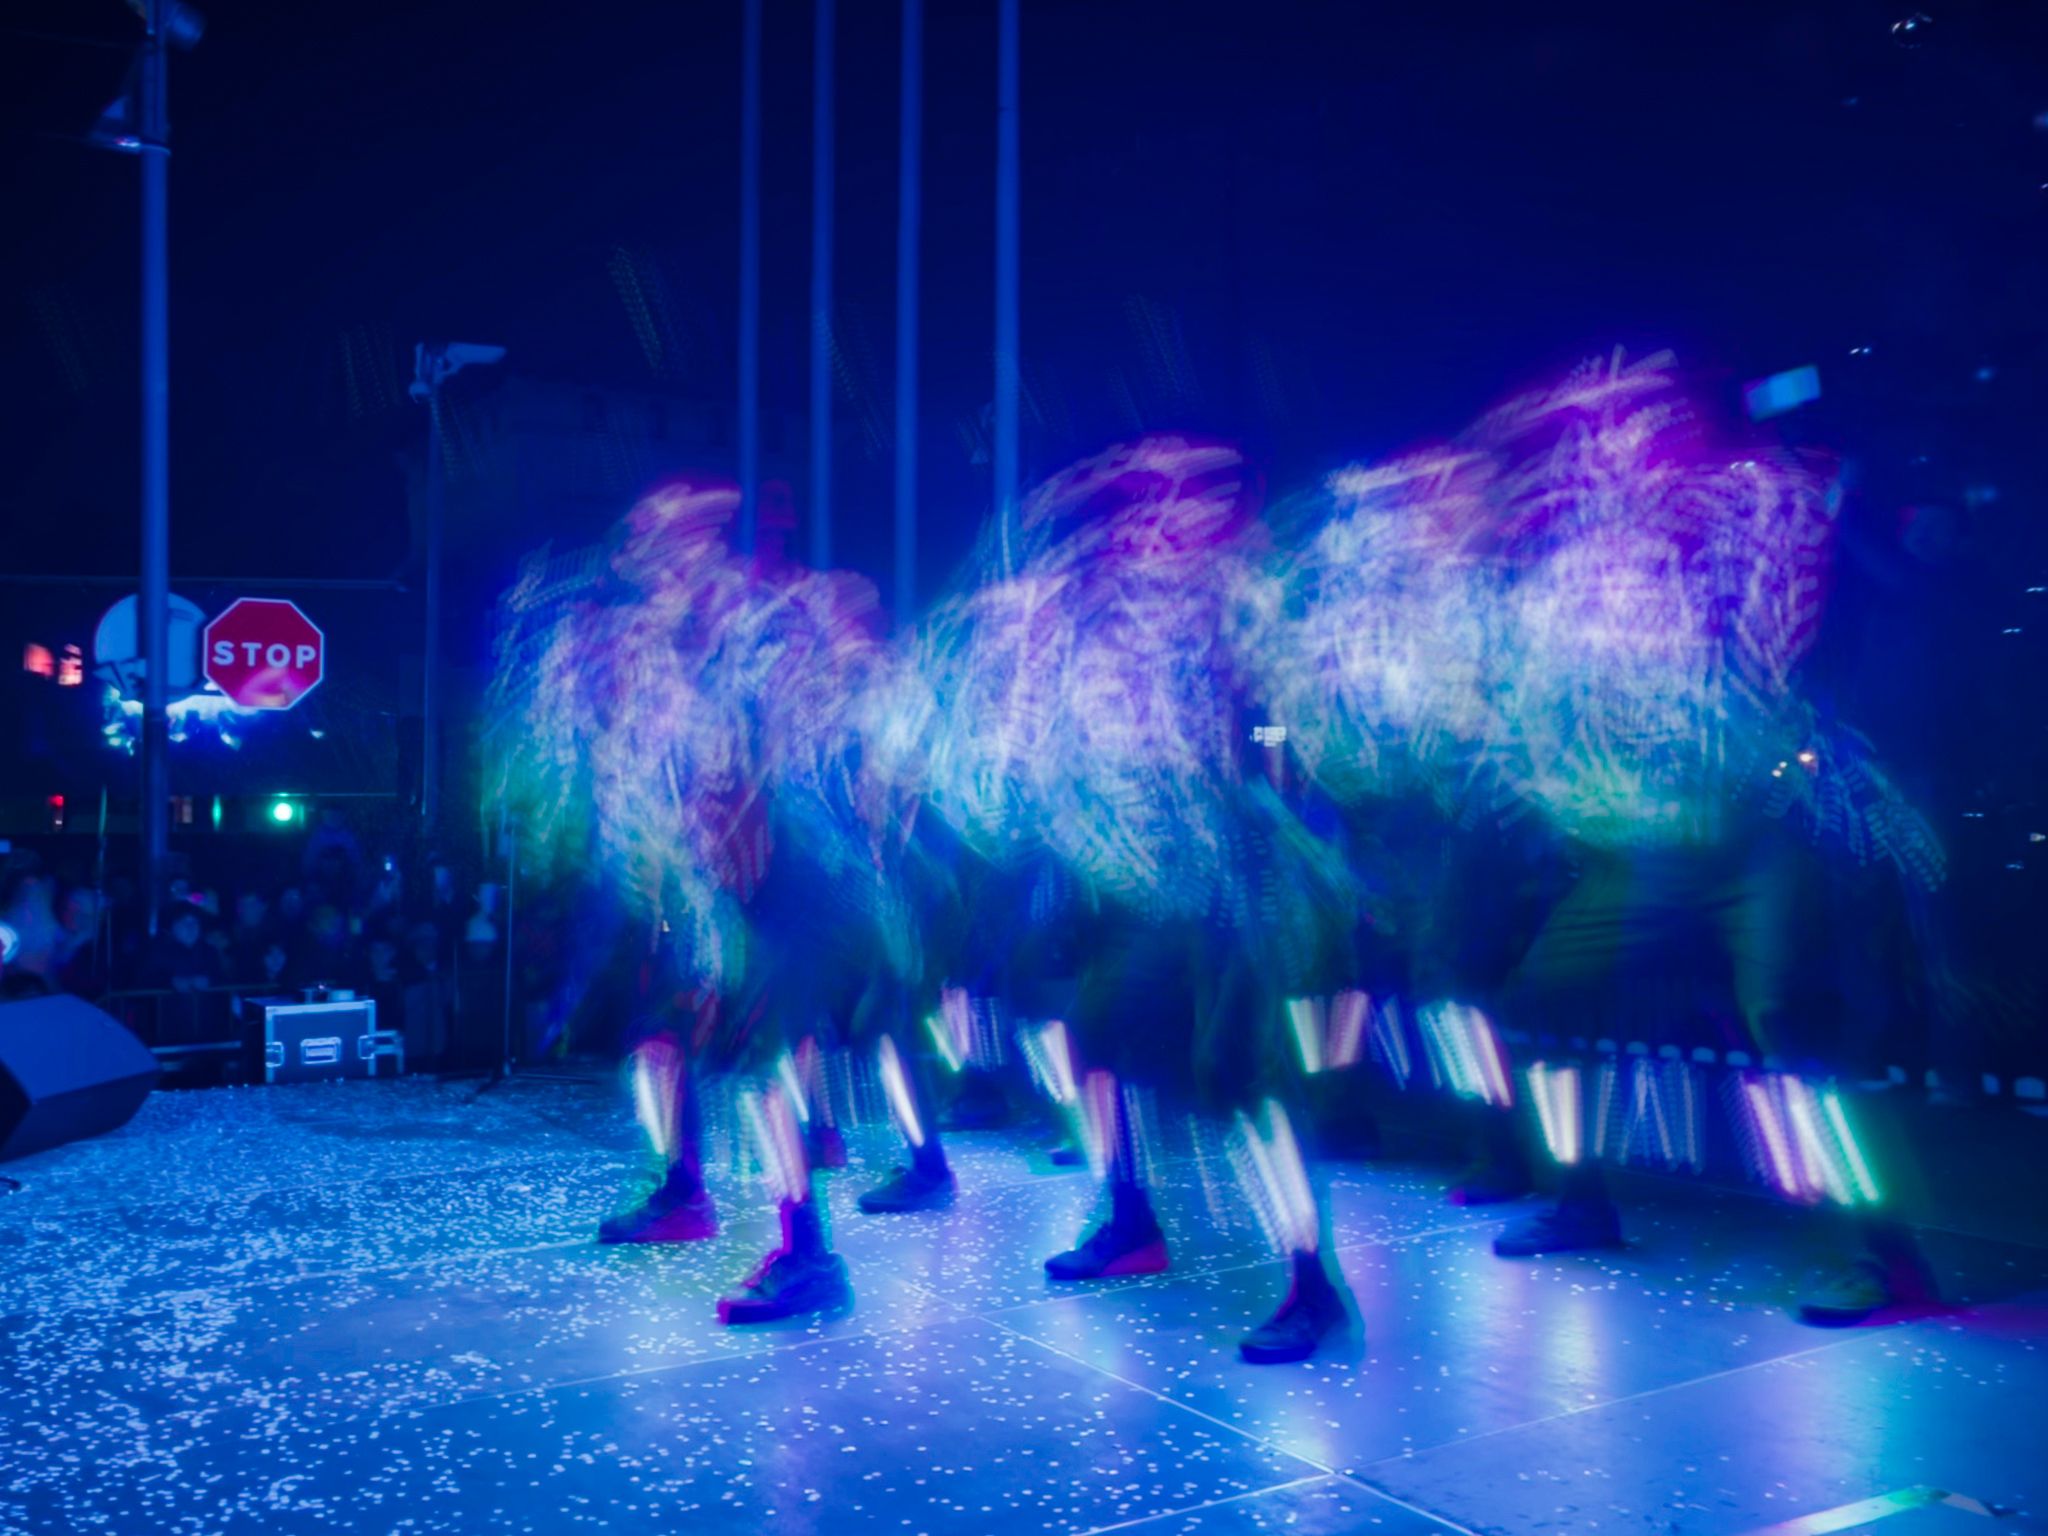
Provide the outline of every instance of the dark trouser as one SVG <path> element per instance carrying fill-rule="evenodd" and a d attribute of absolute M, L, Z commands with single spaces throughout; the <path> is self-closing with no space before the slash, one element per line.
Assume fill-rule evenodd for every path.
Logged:
<path fill-rule="evenodd" d="M 1592 1040 L 1675 1048 L 1687 1055 L 1698 1045 L 1775 1056 L 1793 1035 L 1794 961 L 1803 926 L 1797 850 L 1779 834 L 1770 833 L 1710 847 L 1585 852 L 1582 875 L 1553 909 L 1502 989 L 1501 1022 L 1542 1042 L 1534 1056 L 1582 1055 Z M 1587 1073 L 1572 1074 L 1568 1104 L 1558 1103 L 1552 1120 L 1569 1112 L 1575 1119 L 1568 1133 L 1557 1132 L 1540 1105 L 1518 1118 L 1501 1112 L 1489 1116 L 1486 1135 L 1494 1160 L 1513 1156 L 1532 1124 L 1543 1124 L 1564 1167 L 1565 1198 L 1604 1199 L 1580 1085 Z M 1522 1097 L 1537 1097 L 1543 1089 L 1531 1079 Z M 1601 1071 L 1615 1072 L 1614 1057 L 1605 1057 Z"/>
<path fill-rule="evenodd" d="M 1581 877 L 1551 913 L 1507 983 L 1502 1010 L 1506 1021 L 1529 1032 L 1581 1037 L 1592 1035 L 1679 1045 L 1706 1043 L 1696 1031 L 1703 998 L 1727 987 L 1735 1006 L 1734 1029 L 1723 1019 L 1715 1045 L 1771 1054 L 1788 1047 L 1793 964 L 1802 924 L 1796 852 L 1774 837 L 1736 848 L 1589 854 Z"/>

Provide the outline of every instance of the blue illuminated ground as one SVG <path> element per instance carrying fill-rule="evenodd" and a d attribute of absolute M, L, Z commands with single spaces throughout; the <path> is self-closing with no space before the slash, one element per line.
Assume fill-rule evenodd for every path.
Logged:
<path fill-rule="evenodd" d="M 2005 1521 L 1937 1503 L 1842 1527 L 1887 1535 L 2022 1528 L 2048 1508 L 2040 1413 L 2048 1395 L 2048 1250 L 1954 1235 L 1929 1239 L 1969 1305 L 1955 1315 L 1830 1335 L 1801 1328 L 1781 1304 L 1828 1249 L 1825 1228 L 1756 1199 L 1683 1190 L 1631 1210 L 1636 1245 L 1613 1256 L 1513 1265 L 1492 1258 L 1487 1242 L 1502 1214 L 1445 1207 L 1440 1169 L 1345 1164 L 1331 1183 L 1338 1243 L 1367 1328 L 1365 1344 L 1303 1367 L 1249 1369 L 1235 1360 L 1236 1335 L 1278 1298 L 1280 1273 L 1241 1214 L 1213 1208 L 1194 1157 L 1163 1166 L 1172 1274 L 1055 1295 L 1039 1279 L 1038 1260 L 1071 1239 L 1092 1202 L 1086 1175 L 1045 1171 L 1023 1137 L 992 1133 L 957 1143 L 963 1198 L 949 1214 L 865 1219 L 852 1211 L 862 1158 L 887 1160 L 885 1133 L 856 1135 L 856 1171 L 832 1177 L 835 1230 L 860 1292 L 852 1315 L 782 1331 L 735 1335 L 715 1324 L 713 1298 L 770 1243 L 770 1219 L 724 1150 L 714 1177 L 729 1231 L 713 1244 L 655 1250 L 599 1249 L 589 1237 L 639 1168 L 635 1136 L 611 1084 L 518 1082 L 471 1103 L 471 1086 L 412 1082 L 158 1094 L 121 1135 L 11 1165 L 25 1187 L 0 1201 L 0 1530 L 11 1532 L 1023 1532 L 1745 1532 L 1927 1485 L 2023 1513 Z"/>

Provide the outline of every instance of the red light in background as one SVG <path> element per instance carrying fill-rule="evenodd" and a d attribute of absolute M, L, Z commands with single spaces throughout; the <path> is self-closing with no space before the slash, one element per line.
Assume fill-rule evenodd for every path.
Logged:
<path fill-rule="evenodd" d="M 45 677 L 53 677 L 55 673 L 55 662 L 51 652 L 44 646 L 31 642 L 24 646 L 22 667 L 25 672 Z"/>
<path fill-rule="evenodd" d="M 52 830 L 62 831 L 65 823 L 66 800 L 63 794 L 54 794 L 49 796 L 47 802 L 49 810 Z"/>

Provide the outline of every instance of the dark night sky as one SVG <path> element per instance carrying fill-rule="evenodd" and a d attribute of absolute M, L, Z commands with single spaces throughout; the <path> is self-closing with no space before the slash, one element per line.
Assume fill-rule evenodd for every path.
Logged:
<path fill-rule="evenodd" d="M 1175 0 L 1025 0 L 1026 381 L 1049 412 L 1030 444 L 1039 471 L 1144 423 L 1206 427 L 1246 439 L 1281 483 L 1457 426 L 1512 386 L 1610 343 L 1671 345 L 1713 377 L 1815 362 L 1827 369 L 1826 430 L 1910 494 L 1956 494 L 1970 475 L 2040 485 L 2024 434 L 2042 403 L 2048 272 L 2048 59 L 2032 4 L 1943 6 L 1913 51 L 1890 35 L 1905 2 L 1388 6 L 1295 0 L 1232 7 Z M 398 454 L 419 428 L 397 385 L 411 341 L 426 333 L 505 342 L 522 372 L 571 381 L 654 383 L 609 269 L 622 249 L 666 274 L 687 343 L 660 384 L 730 398 L 736 200 L 737 0 L 312 5 L 210 0 L 205 42 L 173 63 L 175 564 L 184 569 L 388 575 L 406 548 Z M 125 68 L 124 45 L 135 24 L 118 0 L 29 0 L 9 8 L 0 83 L 10 216 L 1 277 L 4 570 L 129 568 L 135 527 L 136 167 L 77 143 Z M 959 429 L 986 401 L 990 319 L 993 3 L 932 0 L 928 37 L 925 452 L 934 543 L 958 545 L 983 505 Z M 843 416 L 889 432 L 897 8 L 880 0 L 844 0 L 841 30 L 840 293 L 855 377 Z M 809 6 L 769 0 L 766 388 L 772 403 L 802 408 L 808 222 Z M 856 559 L 879 560 L 860 518 L 886 501 L 889 454 L 855 446 L 840 461 Z M 1189 377 L 1173 386 L 1132 325 L 1134 299 L 1178 329 Z"/>

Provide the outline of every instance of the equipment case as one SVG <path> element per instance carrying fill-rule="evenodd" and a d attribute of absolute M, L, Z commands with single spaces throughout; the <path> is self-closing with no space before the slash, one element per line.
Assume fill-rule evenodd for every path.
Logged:
<path fill-rule="evenodd" d="M 381 1062 L 389 1062 L 393 1076 L 404 1073 L 404 1050 L 401 1032 L 377 1029 L 375 1001 L 368 999 L 308 1001 L 286 998 L 251 999 L 262 1010 L 264 1081 L 278 1083 L 378 1077 Z"/>

